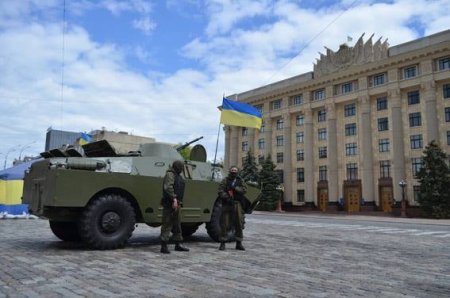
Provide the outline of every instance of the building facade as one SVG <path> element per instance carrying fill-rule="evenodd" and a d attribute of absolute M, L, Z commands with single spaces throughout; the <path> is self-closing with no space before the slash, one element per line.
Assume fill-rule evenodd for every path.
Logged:
<path fill-rule="evenodd" d="M 399 181 L 406 180 L 405 195 L 409 205 L 417 205 L 418 183 L 414 176 L 420 168 L 422 153 L 426 145 L 433 140 L 437 141 L 445 152 L 450 155 L 450 30 L 392 47 L 380 40 L 373 43 L 371 36 L 365 43 L 362 35 L 352 48 L 344 44 L 335 52 L 327 48 L 327 54 L 322 54 L 314 66 L 314 71 L 229 97 L 253 105 L 263 113 L 263 127 L 259 130 L 230 126 L 225 126 L 225 166 L 240 165 L 250 149 L 260 161 L 270 154 L 277 167 L 285 189 L 284 200 L 285 206 L 308 206 L 325 210 L 341 209 L 356 212 L 362 210 L 382 210 L 390 213 L 393 200 L 398 201 L 402 200 L 402 189 L 399 185 Z"/>

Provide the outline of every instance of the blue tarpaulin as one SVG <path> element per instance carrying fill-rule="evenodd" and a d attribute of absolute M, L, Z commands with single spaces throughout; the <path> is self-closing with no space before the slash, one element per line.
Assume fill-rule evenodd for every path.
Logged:
<path fill-rule="evenodd" d="M 31 165 L 33 163 L 38 160 L 30 160 L 32 161 L 25 162 L 7 169 L 0 171 L 0 179 L 3 180 L 19 180 L 24 178 L 24 173 Z"/>

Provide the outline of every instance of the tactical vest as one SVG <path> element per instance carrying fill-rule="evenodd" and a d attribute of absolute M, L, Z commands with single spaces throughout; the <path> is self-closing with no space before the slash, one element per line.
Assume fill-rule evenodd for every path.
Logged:
<path fill-rule="evenodd" d="M 172 171 L 172 174 L 173 172 L 175 177 L 174 186 L 174 191 L 179 201 L 182 201 L 183 199 L 185 184 L 185 182 L 181 175 L 177 174 L 176 173 Z M 162 205 L 167 207 L 171 206 L 172 202 L 172 199 L 168 193 L 164 190 L 164 185 L 163 188 L 163 194 Z"/>

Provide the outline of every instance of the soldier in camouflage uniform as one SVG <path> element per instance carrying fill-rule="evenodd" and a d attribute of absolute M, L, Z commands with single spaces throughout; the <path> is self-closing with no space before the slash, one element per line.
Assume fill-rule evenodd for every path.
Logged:
<path fill-rule="evenodd" d="M 175 242 L 175 251 L 189 251 L 189 249 L 180 244 L 183 240 L 181 232 L 181 217 L 180 210 L 182 203 L 184 191 L 184 180 L 180 174 L 183 171 L 184 165 L 183 161 L 178 160 L 173 162 L 172 167 L 168 169 L 163 181 L 163 196 L 161 200 L 161 205 L 163 206 L 162 215 L 161 236 L 160 234 L 161 242 L 161 253 L 170 254 L 167 244 L 169 240 L 171 230 L 173 234 L 173 239 Z"/>
<path fill-rule="evenodd" d="M 234 223 L 236 243 L 236 250 L 245 250 L 242 244 L 243 236 L 243 216 L 242 203 L 245 198 L 244 196 L 248 187 L 240 176 L 238 176 L 238 169 L 236 166 L 232 166 L 227 177 L 223 179 L 219 186 L 218 193 L 222 203 L 222 212 L 220 222 L 221 229 L 219 241 L 221 242 L 219 250 L 225 250 L 225 242 L 227 239 L 227 229 L 231 223 Z"/>

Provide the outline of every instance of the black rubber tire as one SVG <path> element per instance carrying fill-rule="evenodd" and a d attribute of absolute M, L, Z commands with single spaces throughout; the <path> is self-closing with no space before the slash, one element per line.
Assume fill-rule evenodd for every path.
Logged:
<path fill-rule="evenodd" d="M 197 231 L 199 227 L 202 223 L 182 223 L 181 226 L 182 234 L 183 239 L 192 235 Z"/>
<path fill-rule="evenodd" d="M 124 246 L 126 242 L 131 236 L 134 230 L 136 221 L 135 211 L 131 204 L 124 198 L 117 194 L 106 194 L 97 198 L 86 207 L 82 213 L 79 223 L 79 230 L 82 240 L 91 248 L 104 250 L 109 249 L 115 249 Z"/>
<path fill-rule="evenodd" d="M 220 232 L 220 219 L 222 211 L 222 205 L 219 199 L 217 199 L 214 205 L 212 213 L 210 222 L 206 223 L 205 222 L 206 229 L 208 234 L 214 241 L 219 242 Z M 235 225 L 231 224 L 228 228 L 227 234 L 227 238 L 226 242 L 228 242 L 235 241 L 234 230 L 234 226 Z M 245 223 L 245 219 L 243 215 L 243 217 Z"/>
<path fill-rule="evenodd" d="M 55 221 L 49 220 L 50 227 L 55 236 L 59 238 L 60 240 L 70 242 L 77 242 L 81 241 L 81 238 L 78 229 L 77 223 L 75 222 L 67 222 Z"/>

